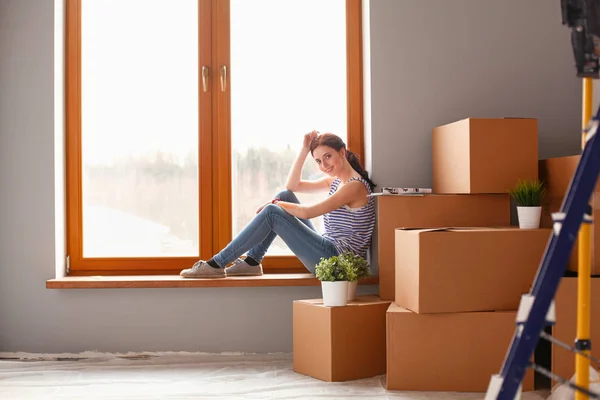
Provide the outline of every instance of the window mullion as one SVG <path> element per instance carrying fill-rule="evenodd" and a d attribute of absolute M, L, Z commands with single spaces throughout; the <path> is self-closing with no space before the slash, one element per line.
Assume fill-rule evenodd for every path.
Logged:
<path fill-rule="evenodd" d="M 212 70 L 214 71 L 212 80 L 213 86 L 213 99 L 214 103 L 213 116 L 214 123 L 213 128 L 213 166 L 214 170 L 212 186 L 213 194 L 213 214 L 214 218 L 213 231 L 213 254 L 227 245 L 232 240 L 231 229 L 232 224 L 231 183 L 231 152 L 230 93 L 232 73 L 230 67 L 230 18 L 229 14 L 230 6 L 229 0 L 214 0 L 213 11 L 213 59 Z M 224 66 L 226 71 L 221 70 Z"/>
<path fill-rule="evenodd" d="M 213 127 L 217 125 L 213 123 L 213 94 L 216 88 L 211 79 L 215 73 L 212 65 L 213 55 L 213 29 L 212 0 L 199 0 L 199 25 L 198 30 L 199 38 L 198 42 L 199 66 L 199 86 L 198 90 L 199 96 L 199 164 L 199 192 L 200 206 L 199 219 L 200 234 L 199 240 L 200 258 L 209 258 L 213 251 L 213 227 L 217 220 L 213 211 L 213 193 L 211 189 L 214 179 L 213 174 L 215 170 L 213 164 Z M 207 68 L 207 77 L 203 78 L 203 67 Z M 203 79 L 207 79 L 205 89 Z"/>

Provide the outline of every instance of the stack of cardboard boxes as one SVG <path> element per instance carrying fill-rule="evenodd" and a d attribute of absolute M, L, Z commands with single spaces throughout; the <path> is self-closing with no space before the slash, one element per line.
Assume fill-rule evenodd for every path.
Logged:
<path fill-rule="evenodd" d="M 327 381 L 342 381 L 386 374 L 386 389 L 394 390 L 485 392 L 492 375 L 499 372 L 515 328 L 515 319 L 522 295 L 530 289 L 551 233 L 549 225 L 536 229 L 520 229 L 510 223 L 511 208 L 508 191 L 520 180 L 538 177 L 538 130 L 536 119 L 467 119 L 433 129 L 433 194 L 414 196 L 379 196 L 377 232 L 380 296 L 360 296 L 345 307 L 325 307 L 321 299 L 295 301 L 293 305 L 293 331 L 294 371 Z M 533 390 L 533 372 L 529 369 L 523 382 L 523 391 Z M 562 312 L 557 303 L 557 315 Z"/>
<path fill-rule="evenodd" d="M 382 298 L 391 298 L 393 302 L 387 314 L 387 390 L 485 391 L 493 374 L 499 372 L 515 328 L 515 318 L 522 294 L 529 291 L 549 238 L 551 229 L 522 229 L 510 226 L 510 199 L 508 192 L 520 180 L 538 178 L 538 143 L 537 121 L 532 119 L 467 119 L 433 129 L 432 140 L 433 172 L 433 192 L 442 202 L 454 197 L 461 202 L 454 210 L 440 210 L 444 218 L 414 223 L 401 219 L 394 221 L 393 263 L 379 256 L 380 280 L 387 282 L 393 267 L 393 292 L 382 292 Z M 523 383 L 523 390 L 533 390 L 533 373 L 529 371 Z M 380 200 L 399 203 L 405 200 L 388 196 Z M 428 195 L 413 200 L 425 205 Z M 438 379 L 432 379 L 432 371 L 442 371 Z M 388 216 L 379 214 L 380 222 Z"/>

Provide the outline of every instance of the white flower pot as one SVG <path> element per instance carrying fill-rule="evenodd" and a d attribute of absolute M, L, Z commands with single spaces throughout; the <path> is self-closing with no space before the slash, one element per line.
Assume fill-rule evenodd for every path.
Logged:
<path fill-rule="evenodd" d="M 333 282 L 323 281 L 321 283 L 323 295 L 323 301 L 325 306 L 344 306 L 347 304 L 348 290 L 348 281 L 337 281 Z"/>
<path fill-rule="evenodd" d="M 522 229 L 535 229 L 539 228 L 540 222 L 541 212 L 542 206 L 517 206 L 519 226 Z"/>
<path fill-rule="evenodd" d="M 353 282 L 349 282 L 348 284 L 348 288 L 347 299 L 349 301 L 354 300 L 356 299 L 357 281 Z"/>

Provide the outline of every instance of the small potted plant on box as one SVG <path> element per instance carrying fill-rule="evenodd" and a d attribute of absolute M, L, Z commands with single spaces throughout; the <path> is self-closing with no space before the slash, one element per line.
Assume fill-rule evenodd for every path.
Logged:
<path fill-rule="evenodd" d="M 509 192 L 512 198 L 516 201 L 519 224 L 520 229 L 534 229 L 539 228 L 540 222 L 542 200 L 546 193 L 546 187 L 543 181 L 535 180 L 525 180 L 523 181 L 519 181 L 515 187 L 511 190 Z"/>
<path fill-rule="evenodd" d="M 355 279 L 349 281 L 348 288 L 348 300 L 354 300 L 356 297 L 356 292 L 358 280 L 365 277 L 370 276 L 371 274 L 368 262 L 364 258 L 357 255 L 351 252 L 345 252 L 341 257 L 346 264 L 347 262 L 347 267 L 353 270 L 355 274 Z"/>
<path fill-rule="evenodd" d="M 333 256 L 327 259 L 323 258 L 316 266 L 316 277 L 320 280 L 323 294 L 323 301 L 325 306 L 345 306 L 347 302 L 349 282 L 356 279 L 356 274 L 354 269 L 350 268 L 348 262 L 344 260 L 342 256 Z"/>

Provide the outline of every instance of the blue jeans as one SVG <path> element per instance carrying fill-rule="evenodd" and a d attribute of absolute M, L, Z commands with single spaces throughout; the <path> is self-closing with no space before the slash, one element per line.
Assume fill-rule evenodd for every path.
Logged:
<path fill-rule="evenodd" d="M 333 243 L 318 233 L 311 221 L 297 218 L 288 213 L 279 206 L 272 204 L 267 204 L 239 234 L 234 240 L 229 243 L 226 247 L 212 258 L 219 266 L 224 267 L 245 253 L 256 261 L 261 262 L 276 236 L 279 235 L 291 250 L 311 273 L 315 274 L 315 268 L 322 256 L 325 259 L 339 254 Z M 282 201 L 300 203 L 293 192 L 286 190 L 275 195 Z"/>

